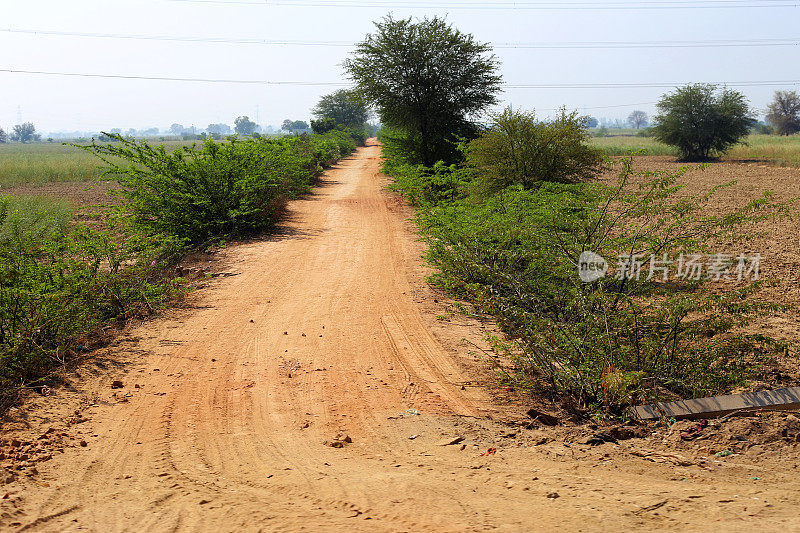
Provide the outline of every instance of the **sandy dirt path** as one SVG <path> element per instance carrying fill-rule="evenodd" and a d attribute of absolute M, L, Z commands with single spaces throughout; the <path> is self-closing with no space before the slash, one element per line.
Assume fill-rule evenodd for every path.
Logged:
<path fill-rule="evenodd" d="M 124 370 L 109 371 L 126 386 L 112 392 L 108 373 L 85 380 L 73 394 L 91 400 L 79 415 L 73 415 L 69 399 L 53 399 L 31 417 L 31 433 L 51 424 L 67 426 L 86 446 L 72 446 L 37 466 L 39 474 L 7 485 L 8 497 L 0 501 L 2 530 L 39 531 L 396 531 L 563 530 L 567 531 L 688 529 L 701 530 L 789 529 L 796 527 L 800 488 L 791 471 L 755 466 L 681 466 L 653 463 L 625 453 L 625 446 L 588 448 L 545 439 L 541 430 L 514 430 L 496 421 L 498 413 L 484 390 L 473 385 L 465 364 L 468 349 L 457 341 L 465 329 L 478 339 L 482 333 L 475 324 L 462 324 L 456 334 L 437 334 L 437 319 L 419 301 L 434 294 L 424 285 L 419 245 L 409 230 L 408 212 L 385 188 L 386 178 L 379 174 L 379 147 L 371 145 L 329 172 L 313 196 L 291 204 L 292 219 L 274 239 L 234 246 L 225 253 L 233 276 L 222 278 L 196 296 L 195 309 L 152 320 L 131 331 L 132 346 L 115 350 Z M 325 444 L 343 432 L 353 440 L 338 449 Z M 441 439 L 464 435 L 463 445 L 440 446 Z"/>

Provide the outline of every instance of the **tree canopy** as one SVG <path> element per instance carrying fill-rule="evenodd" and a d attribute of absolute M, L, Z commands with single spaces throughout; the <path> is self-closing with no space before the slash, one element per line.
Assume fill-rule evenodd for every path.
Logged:
<path fill-rule="evenodd" d="M 39 140 L 40 136 L 36 133 L 34 124 L 30 122 L 23 123 L 13 126 L 12 140 L 16 140 L 22 143 L 26 143 Z"/>
<path fill-rule="evenodd" d="M 767 119 L 779 135 L 789 135 L 800 132 L 800 95 L 794 91 L 776 91 L 773 100 L 769 105 L 767 109 Z"/>
<path fill-rule="evenodd" d="M 227 134 L 231 132 L 231 128 L 227 124 L 221 123 L 213 123 L 206 126 L 206 131 L 212 134 L 216 134 L 220 135 Z"/>
<path fill-rule="evenodd" d="M 744 138 L 755 123 L 746 99 L 741 93 L 730 89 L 719 90 L 715 84 L 689 84 L 663 96 L 657 105 L 659 113 L 655 118 L 656 125 L 653 130 L 655 139 L 678 148 L 684 161 L 705 161 L 725 152 Z"/>
<path fill-rule="evenodd" d="M 356 85 L 356 89 L 369 103 L 374 104 L 383 123 L 404 133 L 410 155 L 424 165 L 431 166 L 438 160 L 453 159 L 455 152 L 453 142 L 458 136 L 475 134 L 474 118 L 496 102 L 502 79 L 498 72 L 499 63 L 488 44 L 477 42 L 472 35 L 463 33 L 438 17 L 417 20 L 407 19 L 396 20 L 390 15 L 375 23 L 375 32 L 367 35 L 344 64 L 346 72 Z"/>
<path fill-rule="evenodd" d="M 235 128 L 235 133 L 246 136 L 251 135 L 255 132 L 258 127 L 256 123 L 250 120 L 248 116 L 241 116 L 236 118 L 234 122 Z"/>
<path fill-rule="evenodd" d="M 312 114 L 317 121 L 328 119 L 335 121 L 335 125 L 341 125 L 349 127 L 357 127 L 362 126 L 369 120 L 370 116 L 369 108 L 362 97 L 355 91 L 346 89 L 342 89 L 330 94 L 323 96 L 318 103 L 312 110 Z"/>
<path fill-rule="evenodd" d="M 309 124 L 304 121 L 300 120 L 295 120 L 287 119 L 282 122 L 281 130 L 293 132 L 306 130 L 310 129 Z"/>
<path fill-rule="evenodd" d="M 641 110 L 635 110 L 631 112 L 628 118 L 628 121 L 634 128 L 639 129 L 644 126 L 648 125 L 648 118 L 647 113 Z"/>

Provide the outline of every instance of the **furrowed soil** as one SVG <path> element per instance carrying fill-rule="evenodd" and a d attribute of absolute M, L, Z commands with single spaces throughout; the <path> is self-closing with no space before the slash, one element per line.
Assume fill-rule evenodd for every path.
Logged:
<path fill-rule="evenodd" d="M 674 431 L 660 430 L 650 437 L 592 446 L 579 444 L 592 427 L 550 429 L 523 421 L 520 411 L 541 405 L 506 404 L 492 387 L 479 347 L 492 324 L 449 312 L 453 303 L 429 287 L 407 207 L 384 188 L 388 180 L 379 173 L 380 149 L 373 144 L 329 172 L 313 196 L 290 204 L 291 218 L 273 238 L 231 246 L 220 255 L 225 273 L 192 298 L 191 305 L 135 326 L 50 395 L 31 399 L 10 414 L 3 435 L 0 525 L 10 531 L 519 531 L 676 530 L 739 531 L 800 529 L 797 447 L 789 442 L 796 421 L 783 415 L 768 415 L 784 428 L 774 449 L 761 444 L 719 459 L 712 454 L 738 435 L 728 429 L 702 444 L 683 442 Z"/>

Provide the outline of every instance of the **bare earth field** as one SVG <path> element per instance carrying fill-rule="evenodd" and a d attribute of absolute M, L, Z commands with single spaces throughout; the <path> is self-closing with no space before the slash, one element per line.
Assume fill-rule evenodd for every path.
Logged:
<path fill-rule="evenodd" d="M 222 252 L 216 267 L 230 272 L 193 296 L 189 306 L 135 326 L 50 396 L 33 398 L 11 414 L 3 429 L 0 507 L 0 529 L 11 531 L 536 531 L 676 530 L 707 531 L 800 530 L 800 484 L 797 480 L 799 420 L 781 414 L 712 423 L 701 440 L 683 443 L 675 430 L 658 429 L 652 436 L 592 446 L 580 443 L 598 427 L 547 428 L 523 421 L 524 404 L 507 405 L 487 384 L 491 377 L 468 341 L 480 344 L 493 325 L 457 314 L 450 321 L 437 319 L 453 304 L 428 286 L 407 208 L 384 188 L 388 180 L 379 173 L 380 148 L 371 145 L 329 172 L 313 197 L 290 204 L 292 217 L 272 239 L 233 246 Z M 722 163 L 698 177 L 685 177 L 693 188 L 739 177 L 740 184 L 716 201 L 738 201 L 769 187 L 785 197 L 794 194 L 800 171 Z M 777 276 L 796 275 L 798 222 L 781 222 L 764 240 L 764 270 Z M 790 314 L 765 320 L 764 327 L 797 335 L 797 319 Z M 775 294 L 797 302 L 798 290 L 791 276 Z M 640 163 L 664 167 L 671 163 L 657 157 Z M 715 453 L 730 448 L 734 455 L 716 458 Z"/>
<path fill-rule="evenodd" d="M 761 162 L 727 162 L 711 164 L 704 168 L 698 164 L 677 163 L 673 157 L 666 156 L 637 157 L 634 168 L 638 170 L 675 172 L 684 167 L 690 169 L 678 182 L 686 187 L 682 190 L 687 194 L 701 195 L 718 185 L 735 182 L 732 186 L 717 191 L 707 204 L 706 213 L 719 214 L 745 205 L 750 201 L 760 197 L 767 191 L 773 191 L 773 201 L 786 202 L 800 197 L 800 169 L 794 168 L 769 166 Z M 761 277 L 768 282 L 758 297 L 763 300 L 793 306 L 800 306 L 800 203 L 793 206 L 794 217 L 760 222 L 749 230 L 759 235 L 745 242 L 731 241 L 712 244 L 712 252 L 753 255 L 757 253 L 761 255 Z M 800 345 L 800 317 L 797 310 L 791 309 L 762 317 L 748 328 L 753 331 L 790 341 L 796 345 Z M 791 348 L 789 357 L 782 361 L 791 371 L 796 381 L 800 379 L 799 355 L 796 346 Z"/>

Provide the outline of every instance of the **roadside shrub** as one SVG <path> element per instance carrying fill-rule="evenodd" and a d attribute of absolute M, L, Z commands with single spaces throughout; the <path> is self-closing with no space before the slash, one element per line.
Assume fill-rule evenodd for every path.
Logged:
<path fill-rule="evenodd" d="M 492 115 L 492 124 L 486 132 L 466 145 L 466 164 L 476 170 L 480 176 L 479 180 L 489 192 L 500 190 L 517 183 L 527 189 L 540 181 L 567 183 L 585 181 L 592 178 L 601 167 L 603 159 L 601 152 L 585 143 L 589 137 L 585 119 L 574 112 L 568 113 L 563 109 L 555 119 L 548 121 L 538 121 L 533 112 L 514 111 L 507 109 L 501 113 Z"/>
<path fill-rule="evenodd" d="M 152 312 L 174 293 L 175 285 L 163 276 L 164 262 L 172 257 L 171 243 L 120 233 L 119 228 L 111 227 L 101 231 L 82 226 L 75 227 L 70 224 L 71 214 L 64 204 L 45 200 L 0 197 L 0 406 L 4 404 L 18 387 L 32 385 L 81 351 L 79 342 L 101 324 L 111 320 Z"/>
<path fill-rule="evenodd" d="M 334 130 L 327 133 L 324 137 L 335 141 L 339 151 L 339 157 L 345 157 L 355 151 L 358 145 L 364 146 L 366 138 L 359 144 L 361 140 L 358 136 L 358 128 L 351 128 L 353 129 L 341 130 Z"/>
<path fill-rule="evenodd" d="M 438 268 L 433 280 L 442 287 L 473 302 L 482 311 L 494 315 L 511 340 L 497 346 L 508 351 L 516 367 L 506 378 L 515 387 L 548 389 L 553 395 L 570 398 L 578 412 L 596 411 L 620 416 L 626 406 L 651 400 L 721 393 L 756 375 L 783 346 L 767 337 L 743 334 L 739 328 L 755 315 L 772 307 L 749 298 L 759 287 L 758 282 L 720 293 L 712 290 L 707 279 L 661 282 L 624 274 L 624 264 L 647 258 L 702 253 L 713 240 L 742 234 L 752 222 L 782 213 L 785 207 L 771 203 L 768 195 L 730 212 L 707 216 L 700 212 L 709 195 L 686 196 L 676 184 L 677 174 L 647 173 L 637 176 L 643 185 L 632 186 L 631 158 L 621 161 L 618 182 L 613 186 L 596 183 L 571 184 L 540 182 L 528 189 L 515 184 L 480 202 L 464 197 L 438 202 L 419 201 L 418 223 L 429 246 L 428 261 Z M 577 272 L 582 252 L 593 252 L 616 264 L 608 276 L 584 284 Z M 404 171 L 396 185 L 413 199 L 425 196 L 431 173 L 388 165 L 389 171 Z"/>
<path fill-rule="evenodd" d="M 654 135 L 658 141 L 677 147 L 680 151 L 682 161 L 708 161 L 724 153 L 747 136 L 755 122 L 744 95 L 731 89 L 724 89 L 718 92 L 717 86 L 712 84 L 690 84 L 663 96 L 657 105 L 659 113 L 655 118 Z"/>
<path fill-rule="evenodd" d="M 201 145 L 181 147 L 169 153 L 163 146 L 153 147 L 143 140 L 137 141 L 117 136 L 114 144 L 93 144 L 81 148 L 95 154 L 107 164 L 105 174 L 115 178 L 122 187 L 120 193 L 125 199 L 122 209 L 131 215 L 136 223 L 150 232 L 175 236 L 190 246 L 202 246 L 221 238 L 243 235 L 267 229 L 273 225 L 286 200 L 308 191 L 314 178 L 326 167 L 354 148 L 354 141 L 334 132 L 321 136 L 305 136 L 238 140 L 234 138 L 228 143 L 218 143 L 210 140 Z"/>
<path fill-rule="evenodd" d="M 348 126 L 350 127 L 341 126 L 337 127 L 337 130 L 343 132 L 348 137 L 354 141 L 356 146 L 364 147 L 368 138 L 370 137 L 370 131 L 366 125 L 364 126 Z"/>
<path fill-rule="evenodd" d="M 315 134 L 323 134 L 336 128 L 336 123 L 335 119 L 328 117 L 317 120 L 311 120 L 310 125 L 312 129 Z"/>
<path fill-rule="evenodd" d="M 384 166 L 384 172 L 394 177 L 394 182 L 391 186 L 392 189 L 402 194 L 410 201 L 412 205 L 429 207 L 463 198 L 467 195 L 467 190 L 472 178 L 472 173 L 470 169 L 459 168 L 455 165 L 447 165 L 440 161 L 431 169 L 422 165 L 414 165 L 406 164 L 396 165 L 388 163 Z"/>

